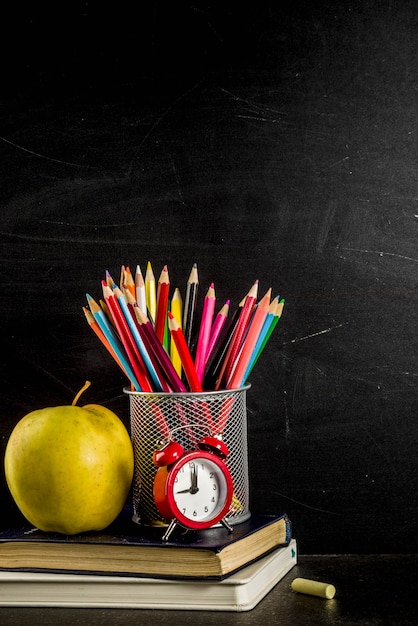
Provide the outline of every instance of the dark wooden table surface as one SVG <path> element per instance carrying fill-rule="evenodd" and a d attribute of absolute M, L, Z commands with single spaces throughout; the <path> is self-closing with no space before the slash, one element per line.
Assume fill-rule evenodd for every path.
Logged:
<path fill-rule="evenodd" d="M 299 557 L 299 563 L 251 612 L 226 612 L 120 609 L 0 608 L 0 624 L 4 626 L 13 625 L 47 625 L 80 624 L 91 626 L 152 624 L 156 626 L 176 623 L 183 625 L 220 625 L 225 626 L 254 624 L 267 626 L 271 624 L 335 626 L 339 624 L 390 625 L 414 625 L 418 624 L 417 593 L 417 555 L 312 555 Z M 299 576 L 334 584 L 337 591 L 334 599 L 330 600 L 294 593 L 290 587 L 291 581 Z"/>

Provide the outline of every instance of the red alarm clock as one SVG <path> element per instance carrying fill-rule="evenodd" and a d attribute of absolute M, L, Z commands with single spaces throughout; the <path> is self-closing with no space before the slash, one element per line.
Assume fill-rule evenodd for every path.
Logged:
<path fill-rule="evenodd" d="M 162 539 L 167 540 L 177 523 L 188 529 L 198 530 L 209 528 L 218 523 L 224 525 L 231 533 L 233 529 L 227 521 L 226 517 L 230 509 L 233 495 L 233 482 L 229 469 L 224 461 L 228 453 L 227 447 L 218 437 L 206 436 L 199 441 L 196 450 L 186 452 L 178 442 L 170 440 L 162 449 L 154 451 L 153 461 L 159 468 L 155 476 L 153 493 L 155 505 L 160 513 L 170 524 Z"/>

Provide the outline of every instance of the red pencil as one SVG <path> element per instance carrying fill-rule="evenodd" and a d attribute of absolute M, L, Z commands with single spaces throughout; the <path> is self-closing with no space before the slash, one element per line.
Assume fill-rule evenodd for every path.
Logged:
<path fill-rule="evenodd" d="M 168 323 L 172 338 L 176 346 L 182 362 L 183 370 L 187 379 L 192 392 L 202 392 L 203 390 L 195 369 L 194 363 L 181 328 L 173 314 L 169 310 L 168 315 Z M 212 433 L 214 430 L 214 425 L 208 404 L 202 401 L 202 411 L 206 417 L 207 425 Z"/>
<path fill-rule="evenodd" d="M 127 322 L 111 289 L 105 281 L 102 281 L 103 295 L 111 313 L 113 318 L 121 340 L 124 346 L 132 367 L 140 385 L 142 391 L 149 392 L 153 390 L 146 373 L 145 367 L 138 349 L 132 336 Z"/>
<path fill-rule="evenodd" d="M 147 335 L 141 327 L 138 321 L 135 309 L 138 308 L 141 310 L 137 303 L 131 294 L 128 291 L 125 297 L 126 299 L 128 309 L 142 339 L 147 352 L 158 378 L 160 386 L 162 387 L 163 392 L 172 392 L 172 389 L 162 368 L 160 361 L 155 354 Z M 144 317 L 146 320 L 146 316 L 144 313 Z"/>
<path fill-rule="evenodd" d="M 165 265 L 158 280 L 157 289 L 157 304 L 155 324 L 155 332 L 162 345 L 164 342 L 164 334 L 166 322 L 168 304 L 168 300 L 170 284 L 167 265 Z"/>
<path fill-rule="evenodd" d="M 147 335 L 149 343 L 158 359 L 165 374 L 174 392 L 188 392 L 184 384 L 179 377 L 166 351 L 156 335 L 151 323 L 148 318 L 144 315 L 140 309 L 137 306 L 133 308 L 138 324 L 139 331 Z"/>
<path fill-rule="evenodd" d="M 219 389 L 222 384 L 225 388 L 241 346 L 241 344 L 257 298 L 258 288 L 258 280 L 254 282 L 247 295 L 240 313 L 236 328 L 226 355 L 223 366 L 216 385 L 215 390 Z"/>
<path fill-rule="evenodd" d="M 243 383 L 245 372 L 266 317 L 269 311 L 271 295 L 271 289 L 269 289 L 265 295 L 260 301 L 256 309 L 240 353 L 236 363 L 234 363 L 231 376 L 227 383 L 227 388 L 239 388 Z"/>
<path fill-rule="evenodd" d="M 184 372 L 190 387 L 190 390 L 194 392 L 202 392 L 203 390 L 199 379 L 196 372 L 195 366 L 181 328 L 176 319 L 170 311 L 168 311 L 168 324 L 170 332 L 179 354 Z"/>

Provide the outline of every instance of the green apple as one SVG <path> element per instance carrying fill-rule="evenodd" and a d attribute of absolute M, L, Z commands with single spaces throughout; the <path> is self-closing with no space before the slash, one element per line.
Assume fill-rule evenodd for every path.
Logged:
<path fill-rule="evenodd" d="M 102 530 L 110 524 L 121 511 L 126 501 L 132 481 L 134 464 L 132 443 L 127 430 L 117 415 L 105 407 L 91 404 L 80 407 L 74 405 L 81 393 L 91 383 L 87 382 L 74 400 L 73 405 L 44 408 L 29 413 L 18 422 L 10 435 L 5 452 L 5 475 L 12 496 L 20 510 L 30 523 L 44 531 L 52 531 L 70 535 L 86 531 Z"/>

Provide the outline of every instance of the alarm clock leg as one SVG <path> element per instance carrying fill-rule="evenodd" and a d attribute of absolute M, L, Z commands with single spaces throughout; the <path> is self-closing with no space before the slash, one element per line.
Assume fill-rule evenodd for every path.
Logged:
<path fill-rule="evenodd" d="M 233 528 L 229 523 L 225 517 L 221 519 L 220 522 L 228 531 L 230 533 L 234 532 L 233 531 Z"/>
<path fill-rule="evenodd" d="M 173 519 L 170 523 L 162 538 L 163 541 L 166 541 L 170 538 L 169 537 L 173 531 L 177 524 L 177 523 L 176 519 Z"/>

